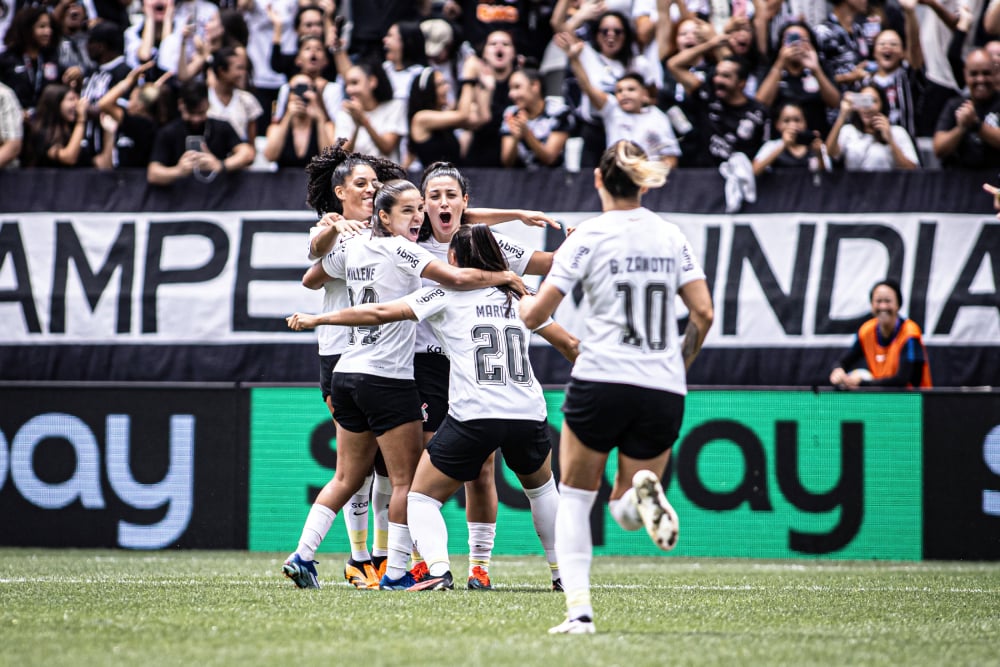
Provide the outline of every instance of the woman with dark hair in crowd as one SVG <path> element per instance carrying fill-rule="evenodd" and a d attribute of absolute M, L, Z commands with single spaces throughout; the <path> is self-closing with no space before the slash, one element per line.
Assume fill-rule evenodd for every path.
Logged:
<path fill-rule="evenodd" d="M 266 159 L 277 164 L 278 168 L 295 167 L 304 167 L 324 149 L 332 145 L 336 141 L 335 128 L 322 107 L 323 101 L 309 77 L 303 74 L 296 74 L 288 82 L 290 92 L 286 111 L 280 119 L 272 122 L 267 131 L 264 155 Z"/>
<path fill-rule="evenodd" d="M 554 576 L 558 579 L 553 546 L 558 494 L 550 466 L 551 448 L 541 386 L 533 376 L 526 348 L 531 332 L 516 317 L 517 291 L 507 285 L 463 291 L 431 285 L 391 302 L 371 303 L 317 316 L 294 315 L 288 319 L 292 329 L 311 328 L 318 323 L 362 326 L 414 320 L 430 327 L 451 364 L 447 376 L 447 414 L 421 457 L 407 499 L 407 522 L 429 568 L 428 575 L 409 590 L 438 590 L 454 588 L 448 551 L 448 532 L 439 508 L 464 484 L 476 479 L 497 448 L 503 450 L 505 461 L 520 480 L 530 503 L 533 520 Z M 454 266 L 495 272 L 507 269 L 506 257 L 486 225 L 458 226 L 448 246 L 448 262 Z M 576 355 L 578 341 L 550 318 L 536 330 L 572 361 Z M 482 352 L 490 348 L 490 366 L 482 366 Z M 483 586 L 479 578 L 470 575 L 468 588 Z"/>
<path fill-rule="evenodd" d="M 43 89 L 34 115 L 27 125 L 22 164 L 27 167 L 111 167 L 111 152 L 114 144 L 113 133 L 105 129 L 102 154 L 96 155 L 84 136 L 89 102 L 64 84 L 53 83 Z"/>
<path fill-rule="evenodd" d="M 572 110 L 559 98 L 547 98 L 543 96 L 541 76 L 537 69 L 525 68 L 516 71 L 511 75 L 509 83 L 510 89 L 509 96 L 513 104 L 504 111 L 501 132 L 501 161 L 504 167 L 533 167 L 538 166 L 555 167 L 562 164 L 564 147 L 573 127 Z"/>
<path fill-rule="evenodd" d="M 754 175 L 758 176 L 774 168 L 810 169 L 814 171 L 832 171 L 832 166 L 819 133 L 810 127 L 801 107 L 793 103 L 787 103 L 779 109 L 774 122 L 775 133 L 779 137 L 765 142 L 754 157 L 752 164 Z"/>
<path fill-rule="evenodd" d="M 249 90 L 249 60 L 244 46 L 224 46 L 213 53 L 211 61 L 211 71 L 213 76 L 209 78 L 209 117 L 229 122 L 241 139 L 253 145 L 257 135 L 257 119 L 264 113 L 259 101 Z"/>
<path fill-rule="evenodd" d="M 147 168 L 150 158 L 157 129 L 171 119 L 166 101 L 174 99 L 165 83 L 170 74 L 164 74 L 155 82 L 148 81 L 138 86 L 139 78 L 155 69 L 155 63 L 151 60 L 131 70 L 123 80 L 110 88 L 98 102 L 99 111 L 113 120 L 116 126 L 115 147 L 112 158 L 114 168 Z M 119 100 L 124 98 L 129 101 L 125 107 L 119 105 Z"/>
<path fill-rule="evenodd" d="M 348 344 L 333 374 L 332 406 L 338 426 L 338 468 L 332 481 L 321 491 L 307 519 L 298 547 L 285 564 L 287 568 L 302 570 L 315 577 L 311 559 L 338 512 L 364 482 L 379 449 L 383 454 L 393 489 L 389 507 L 388 557 L 379 588 L 386 590 L 406 589 L 417 582 L 407 568 L 413 545 L 406 522 L 406 496 L 422 449 L 420 400 L 413 377 L 414 323 L 352 327 Z M 345 280 L 355 303 L 381 303 L 401 297 L 419 288 L 423 276 L 449 287 L 467 289 L 509 284 L 523 292 L 523 283 L 513 272 L 458 269 L 436 259 L 415 243 L 424 218 L 421 193 L 412 183 L 399 179 L 382 184 L 374 197 L 371 236 L 359 235 L 345 241 L 307 271 L 302 283 L 316 290 L 332 277 Z"/>
<path fill-rule="evenodd" d="M 402 21 L 391 26 L 383 39 L 383 45 L 385 52 L 385 59 L 382 66 L 392 86 L 395 98 L 404 100 L 408 97 L 412 81 L 428 63 L 425 51 L 425 38 L 418 22 Z"/>
<path fill-rule="evenodd" d="M 399 164 L 400 160 L 399 149 L 402 138 L 407 134 L 406 109 L 402 101 L 394 98 L 391 84 L 382 67 L 369 62 L 359 62 L 348 69 L 345 78 L 345 93 L 347 97 L 342 104 L 334 119 L 337 136 L 349 138 L 345 150 L 383 157 Z"/>
<path fill-rule="evenodd" d="M 445 77 L 439 70 L 427 66 L 413 81 L 408 101 L 409 134 L 407 143 L 408 159 L 416 158 L 423 167 L 437 161 L 459 163 L 463 157 L 457 130 L 470 128 L 475 121 L 477 113 L 487 109 L 490 103 L 491 92 L 473 80 L 462 82 L 458 97 L 456 109 L 448 107 L 449 85 Z"/>
<path fill-rule="evenodd" d="M 904 302 L 899 284 L 893 280 L 887 279 L 874 284 L 869 296 L 873 317 L 861 325 L 850 349 L 830 374 L 830 384 L 845 389 L 853 389 L 862 386 L 929 388 L 932 384 L 927 353 L 923 343 L 921 328 L 913 321 L 898 314 Z M 854 368 L 863 359 L 866 363 L 865 373 L 844 370 Z"/>
<path fill-rule="evenodd" d="M 591 511 L 604 477 L 610 451 L 617 448 L 617 470 L 609 502 L 610 514 L 623 529 L 636 530 L 643 526 L 660 549 L 670 550 L 677 544 L 678 518 L 665 496 L 659 478 L 665 469 L 683 419 L 687 370 L 696 358 L 713 319 L 713 307 L 705 276 L 685 236 L 677 227 L 640 205 L 644 191 L 664 185 L 668 167 L 659 160 L 650 160 L 638 145 L 622 140 L 606 150 L 593 177 L 601 201 L 603 214 L 582 222 L 558 250 L 552 268 L 536 294 L 521 298 L 519 314 L 529 328 L 538 327 L 555 312 L 562 299 L 581 283 L 591 310 L 563 405 L 564 418 L 560 444 L 560 499 L 556 522 L 556 551 L 567 602 L 567 620 L 548 631 L 553 634 L 589 634 L 595 632 L 590 594 L 590 566 L 592 558 Z M 678 295 L 690 313 L 683 339 L 677 334 L 675 301 Z M 633 258 L 647 258 L 633 270 L 617 271 Z"/>
<path fill-rule="evenodd" d="M 20 104 L 26 112 L 34 109 L 45 86 L 63 81 L 64 76 L 79 78 L 83 75 L 77 67 L 64 71 L 59 65 L 56 50 L 58 42 L 51 17 L 43 6 L 27 6 L 16 13 L 4 38 L 5 51 L 0 56 L 0 80 L 14 90 Z"/>
<path fill-rule="evenodd" d="M 891 124 L 883 111 L 888 108 L 884 90 L 872 85 L 866 85 L 858 93 L 848 92 L 843 95 L 839 114 L 826 140 L 828 154 L 835 160 L 842 160 L 847 171 L 880 171 L 898 169 L 910 170 L 919 168 L 919 158 L 912 139 L 903 127 Z"/>

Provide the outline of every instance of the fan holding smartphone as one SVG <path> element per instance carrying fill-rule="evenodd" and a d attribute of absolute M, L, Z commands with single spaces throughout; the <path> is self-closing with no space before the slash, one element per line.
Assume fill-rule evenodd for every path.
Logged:
<path fill-rule="evenodd" d="M 826 144 L 829 155 L 835 159 L 842 158 L 845 168 L 850 171 L 880 171 L 896 169 L 915 169 L 919 167 L 919 161 L 913 141 L 908 132 L 901 126 L 891 125 L 883 110 L 888 108 L 884 92 L 873 86 L 865 86 L 857 93 L 848 92 L 844 95 L 839 114 L 829 135 Z"/>
<path fill-rule="evenodd" d="M 755 177 L 776 168 L 807 169 L 815 173 L 830 171 L 832 167 L 821 138 L 818 131 L 809 129 L 802 107 L 789 103 L 780 108 L 775 119 L 774 126 L 775 131 L 781 137 L 764 143 L 752 161 Z"/>

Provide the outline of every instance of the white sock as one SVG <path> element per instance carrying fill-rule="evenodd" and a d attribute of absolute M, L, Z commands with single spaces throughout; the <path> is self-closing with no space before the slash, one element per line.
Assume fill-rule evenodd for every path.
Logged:
<path fill-rule="evenodd" d="M 543 547 L 546 560 L 550 566 L 552 580 L 559 579 L 560 575 L 555 546 L 555 526 L 560 497 L 553 476 L 546 483 L 539 487 L 532 489 L 523 489 L 529 501 L 534 527 Z"/>
<path fill-rule="evenodd" d="M 593 618 L 593 610 L 591 605 L 589 576 L 592 557 L 592 537 L 590 527 L 590 513 L 598 491 L 588 491 L 559 484 L 560 499 L 555 526 L 555 543 L 557 557 L 561 572 L 561 577 L 566 596 L 567 608 L 571 619 L 583 616 Z"/>
<path fill-rule="evenodd" d="M 407 570 L 407 565 L 412 549 L 412 541 L 408 525 L 389 522 L 388 530 L 388 551 L 386 575 L 391 579 L 398 580 Z"/>
<path fill-rule="evenodd" d="M 389 478 L 375 472 L 372 490 L 371 503 L 374 507 L 374 538 L 371 552 L 373 556 L 383 557 L 388 554 L 389 503 L 392 495 L 392 486 Z"/>
<path fill-rule="evenodd" d="M 314 560 L 315 554 L 330 528 L 336 516 L 336 512 L 321 504 L 313 504 L 309 512 L 301 534 L 296 552 L 303 560 L 310 561 Z"/>
<path fill-rule="evenodd" d="M 472 576 L 473 567 L 481 567 L 484 571 L 488 572 L 495 539 L 496 529 L 496 523 L 468 522 L 469 566 L 469 576 Z"/>
<path fill-rule="evenodd" d="M 643 527 L 643 524 L 637 508 L 637 501 L 634 488 L 629 488 L 619 500 L 609 500 L 609 509 L 610 513 L 615 520 L 624 530 L 633 531 Z"/>
<path fill-rule="evenodd" d="M 440 510 L 442 503 L 428 496 L 411 490 L 407 497 L 407 520 L 414 545 L 428 565 L 430 574 L 438 577 L 451 570 L 448 550 L 448 538 L 447 527 Z"/>
<path fill-rule="evenodd" d="M 355 495 L 351 497 L 343 509 L 344 516 L 351 548 L 351 559 L 360 562 L 370 560 L 371 556 L 367 548 L 370 500 L 371 492 L 372 476 L 368 475 Z"/>

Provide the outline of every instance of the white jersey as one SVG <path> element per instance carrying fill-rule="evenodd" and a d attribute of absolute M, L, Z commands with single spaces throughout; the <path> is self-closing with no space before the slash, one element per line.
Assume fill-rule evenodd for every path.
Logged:
<path fill-rule="evenodd" d="M 415 243 L 401 237 L 378 237 L 368 238 L 359 236 L 346 240 L 323 259 L 323 269 L 332 277 L 346 279 L 351 304 L 384 303 L 403 297 L 420 288 L 420 275 L 434 257 Z M 416 324 L 412 320 L 381 325 L 351 327 L 347 348 L 337 366 L 336 372 L 369 374 L 396 379 L 413 379 L 413 349 Z"/>
<path fill-rule="evenodd" d="M 511 271 L 523 276 L 526 270 L 533 251 L 516 240 L 494 231 L 494 235 Z M 442 353 L 441 345 L 428 323 L 422 321 L 417 324 L 417 329 L 414 353 Z M 446 263 L 448 262 L 448 251 L 450 244 L 437 241 L 433 236 L 418 243 L 436 258 Z M 437 286 L 434 281 L 424 278 L 423 286 Z"/>
<path fill-rule="evenodd" d="M 493 287 L 467 291 L 461 291 L 433 285 L 404 298 L 421 322 L 428 321 L 450 359 L 449 396 L 449 415 L 460 422 L 478 419 L 532 420 L 539 421 L 546 419 L 546 407 L 540 383 L 534 378 L 528 356 L 528 343 L 531 333 L 518 316 L 516 299 L 507 309 L 505 293 Z"/>
<path fill-rule="evenodd" d="M 320 355 L 325 356 L 342 354 L 346 349 L 349 341 L 350 329 L 342 326 L 328 325 L 321 325 L 316 327 L 317 337 Z M 323 301 L 322 312 L 329 312 L 346 308 L 351 306 L 345 279 L 332 278 L 323 284 Z M 324 228 L 317 225 L 310 229 L 310 249 L 312 240 Z M 335 244 L 334 249 L 347 238 L 343 235 L 339 235 Z M 308 257 L 310 261 L 315 261 L 321 258 L 313 256 L 310 252 Z"/>
<path fill-rule="evenodd" d="M 608 148 L 619 140 L 628 139 L 636 141 L 651 158 L 678 157 L 681 153 L 679 144 L 670 122 L 665 113 L 655 106 L 651 105 L 644 107 L 637 113 L 630 113 L 622 110 L 615 95 L 608 95 L 605 103 L 600 112 L 604 120 L 606 132 L 606 144 Z"/>
<path fill-rule="evenodd" d="M 611 211 L 584 221 L 556 252 L 551 271 L 545 280 L 565 294 L 570 294 L 576 282 L 581 282 L 591 309 L 572 373 L 572 377 L 582 380 L 627 384 L 686 395 L 686 374 L 680 347 L 675 304 L 677 290 L 686 283 L 706 277 L 679 227 L 641 207 L 625 211 Z"/>

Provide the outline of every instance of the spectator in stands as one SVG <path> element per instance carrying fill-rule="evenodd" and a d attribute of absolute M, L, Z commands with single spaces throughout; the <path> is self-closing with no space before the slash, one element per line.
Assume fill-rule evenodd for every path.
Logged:
<path fill-rule="evenodd" d="M 161 43 L 172 34 L 175 6 L 174 0 L 143 0 L 143 16 L 141 20 L 132 23 L 124 32 L 125 52 L 126 64 L 133 69 L 146 62 L 156 61 Z M 149 76 L 155 80 L 165 72 L 157 67 L 155 70 L 149 70 Z"/>
<path fill-rule="evenodd" d="M 43 89 L 34 114 L 28 123 L 22 154 L 23 165 L 27 167 L 94 167 L 101 161 L 103 166 L 110 167 L 110 156 L 113 143 L 113 131 L 103 138 L 104 154 L 96 155 L 92 144 L 84 137 L 89 103 L 68 86 L 60 83 L 51 83 Z"/>
<path fill-rule="evenodd" d="M 510 103 L 509 92 L 509 79 L 516 66 L 517 56 L 512 35 L 505 31 L 495 31 L 490 33 L 479 56 L 471 56 L 467 59 L 468 71 L 464 78 L 475 79 L 492 91 L 488 113 L 479 114 L 472 129 L 470 144 L 466 154 L 465 165 L 475 167 L 501 167 L 501 129 L 504 111 Z"/>
<path fill-rule="evenodd" d="M 862 324 L 858 331 L 851 347 L 831 373 L 829 379 L 831 384 L 842 389 L 855 389 L 862 386 L 921 388 L 928 388 L 932 386 L 928 357 L 922 338 L 921 328 L 914 321 L 898 315 L 904 301 L 897 281 L 886 279 L 875 284 L 870 293 L 870 300 L 873 317 Z M 862 360 L 866 361 L 869 380 L 866 374 L 846 371 L 859 364 Z"/>
<path fill-rule="evenodd" d="M 17 166 L 23 143 L 23 111 L 13 90 L 4 84 L 0 82 L 0 169 Z"/>
<path fill-rule="evenodd" d="M 662 39 L 659 52 L 661 62 L 665 62 L 683 52 L 687 53 L 683 60 L 688 64 L 689 71 L 703 80 L 710 77 L 710 70 L 715 61 L 715 49 L 727 42 L 719 39 L 711 46 L 695 52 L 693 49 L 710 41 L 716 36 L 710 24 L 692 15 L 687 15 L 676 24 L 676 30 L 668 34 L 662 30 L 658 39 Z M 686 98 L 686 90 L 669 72 L 669 67 L 663 93 L 677 103 L 682 103 Z M 661 4 L 667 5 L 666 0 L 661 0 Z"/>
<path fill-rule="evenodd" d="M 572 111 L 560 98 L 545 98 L 542 93 L 542 82 L 540 73 L 536 69 L 525 68 L 515 71 L 510 78 L 510 100 L 514 103 L 503 112 L 501 156 L 503 166 L 508 167 L 520 166 L 525 167 L 545 166 L 554 167 L 562 164 L 564 146 L 573 127 Z"/>
<path fill-rule="evenodd" d="M 640 75 L 646 84 L 654 83 L 657 79 L 656 70 L 657 65 L 638 54 L 634 30 L 628 19 L 621 13 L 608 11 L 597 18 L 597 28 L 590 41 L 586 43 L 579 57 L 580 63 L 586 71 L 592 86 L 609 94 L 613 94 L 616 82 L 627 72 L 632 71 Z M 595 166 L 603 153 L 607 144 L 604 126 L 599 116 L 593 112 L 590 100 L 583 95 L 576 110 L 580 122 L 579 133 L 584 141 L 581 162 L 582 166 Z"/>
<path fill-rule="evenodd" d="M 413 80 L 427 64 L 424 36 L 419 23 L 408 21 L 392 24 L 383 40 L 385 56 L 382 66 L 392 86 L 395 98 L 405 101 L 408 97 Z"/>
<path fill-rule="evenodd" d="M 862 22 L 868 10 L 868 0 L 831 0 L 832 12 L 825 22 L 815 27 L 816 35 L 821 59 L 833 70 L 835 82 L 842 91 L 857 90 L 868 74 L 865 69 L 864 62 L 869 56 L 869 48 L 864 36 Z"/>
<path fill-rule="evenodd" d="M 917 110 L 915 120 L 918 136 L 930 136 L 934 134 L 937 121 L 945 104 L 954 96 L 959 94 L 962 87 L 956 82 L 947 59 L 947 50 L 958 20 L 957 8 L 959 4 L 958 0 L 921 0 L 917 9 L 919 39 L 924 57 L 924 72 L 926 80 L 921 87 L 920 95 L 915 101 Z"/>
<path fill-rule="evenodd" d="M 832 165 L 819 132 L 809 126 L 803 109 L 794 103 L 788 103 L 779 108 L 774 125 L 778 138 L 765 142 L 755 156 L 752 163 L 754 175 L 758 176 L 775 168 L 807 169 L 817 172 L 832 172 Z"/>
<path fill-rule="evenodd" d="M 554 39 L 566 51 L 574 74 L 583 92 L 600 115 L 605 126 L 608 148 L 619 140 L 632 138 L 646 153 L 649 157 L 661 159 L 672 168 L 677 165 L 680 147 L 667 116 L 659 109 L 652 105 L 648 89 L 639 75 L 630 72 L 625 74 L 616 82 L 614 95 L 609 95 L 591 85 L 589 78 L 578 58 L 584 44 L 567 33 L 561 33 Z"/>
<path fill-rule="evenodd" d="M 896 169 L 915 169 L 919 167 L 919 160 L 912 139 L 903 127 L 891 124 L 883 111 L 888 107 L 884 92 L 870 84 L 857 93 L 845 93 L 838 116 L 827 138 L 827 150 L 832 159 L 842 159 L 847 171 L 880 171 Z"/>
<path fill-rule="evenodd" d="M 914 95 L 923 83 L 923 55 L 919 39 L 919 33 L 915 10 L 916 0 L 902 0 L 907 37 L 904 51 L 904 41 L 895 30 L 884 30 L 875 39 L 872 57 L 877 68 L 871 77 L 870 83 L 884 91 L 888 105 L 885 112 L 891 123 L 904 127 L 911 136 L 916 136 L 917 132 L 916 114 L 918 101 Z"/>
<path fill-rule="evenodd" d="M 328 117 L 332 120 L 344 99 L 343 88 L 339 81 L 331 81 L 325 77 L 324 72 L 329 72 L 328 61 L 328 53 L 322 37 L 314 35 L 306 35 L 301 38 L 295 61 L 296 68 L 291 74 L 305 74 L 319 94 Z M 289 84 L 285 84 L 279 89 L 271 120 L 273 122 L 281 120 L 284 114 L 290 92 Z M 350 70 L 349 65 L 345 71 Z M 337 54 L 338 59 L 342 54 Z"/>
<path fill-rule="evenodd" d="M 968 88 L 968 96 L 956 96 L 947 103 L 941 112 L 933 139 L 933 150 L 944 166 L 975 169 L 1000 167 L 1000 98 L 996 86 L 996 71 L 988 51 L 977 48 L 966 57 L 964 73 Z"/>
<path fill-rule="evenodd" d="M 459 78 L 458 60 L 455 53 L 457 47 L 454 30 L 448 22 L 442 19 L 429 19 L 421 22 L 420 26 L 425 38 L 425 52 L 430 66 L 440 73 L 449 87 L 448 98 L 448 103 L 454 106 L 457 102 L 457 96 L 460 92 L 459 87 Z"/>
<path fill-rule="evenodd" d="M 817 54 L 815 36 L 804 22 L 791 22 L 786 24 L 779 34 L 780 48 L 778 55 L 757 91 L 757 100 L 775 110 L 794 103 L 805 114 L 808 127 L 819 131 L 823 137 L 829 131 L 828 109 L 837 109 L 840 103 L 841 92 L 831 79 L 832 73 L 827 71 Z"/>
<path fill-rule="evenodd" d="M 121 81 L 111 87 L 98 103 L 100 113 L 112 119 L 116 127 L 115 146 L 111 157 L 113 168 L 146 168 L 149 163 L 156 131 L 167 121 L 163 102 L 169 96 L 164 85 L 170 74 L 165 72 L 156 82 L 146 82 L 139 86 L 139 79 L 155 69 L 155 62 L 150 60 L 133 70 Z M 119 101 L 127 97 L 128 103 L 123 107 Z"/>
<path fill-rule="evenodd" d="M 22 108 L 29 112 L 34 109 L 44 87 L 48 84 L 79 79 L 83 73 L 77 68 L 63 69 L 59 68 L 51 18 L 43 6 L 28 6 L 18 11 L 13 18 L 7 33 L 4 37 L 5 51 L 0 56 L 0 81 L 13 89 Z"/>
<path fill-rule="evenodd" d="M 273 8 L 269 8 L 269 15 L 272 21 L 273 29 L 270 56 L 270 67 L 276 72 L 284 75 L 289 78 L 298 73 L 300 67 L 297 63 L 299 48 L 306 37 L 318 38 L 326 51 L 326 64 L 322 73 L 325 78 L 332 81 L 337 77 L 337 71 L 333 56 L 326 47 L 325 38 L 326 13 L 318 4 L 299 5 L 294 18 L 294 29 L 296 40 L 296 48 L 289 53 L 285 53 L 286 42 L 280 16 Z"/>
<path fill-rule="evenodd" d="M 157 65 L 164 72 L 177 72 L 183 48 L 185 58 L 189 61 L 194 58 L 196 47 L 195 36 L 200 41 L 205 39 L 209 21 L 219 21 L 219 6 L 208 0 L 175 0 L 173 16 L 173 24 L 169 34 L 161 40 L 157 55 Z"/>
<path fill-rule="evenodd" d="M 401 21 L 419 21 L 425 17 L 429 2 L 373 2 L 369 0 L 351 0 L 349 14 L 353 23 L 349 48 L 352 58 L 359 60 L 370 60 L 381 61 L 384 57 L 384 49 L 382 40 L 390 26 Z"/>
<path fill-rule="evenodd" d="M 379 156 L 400 164 L 400 142 L 407 132 L 406 109 L 400 100 L 394 99 L 391 83 L 381 66 L 368 62 L 360 62 L 349 69 L 345 78 L 345 92 L 347 96 L 334 118 L 337 137 L 348 137 L 345 151 Z"/>
<path fill-rule="evenodd" d="M 271 123 L 267 131 L 264 155 L 266 159 L 277 164 L 279 168 L 297 167 L 303 168 L 324 149 L 334 144 L 336 139 L 334 124 L 327 115 L 322 99 L 313 82 L 307 75 L 297 73 L 289 82 L 290 90 L 287 109 L 281 119 Z"/>
<path fill-rule="evenodd" d="M 743 91 L 747 75 L 747 64 L 733 56 L 727 56 L 717 64 L 711 80 L 704 82 L 688 70 L 684 57 L 687 52 L 682 52 L 668 61 L 671 72 L 691 96 L 690 107 L 695 116 L 691 123 L 700 130 L 700 146 L 697 154 L 692 157 L 692 164 L 699 166 L 717 165 L 729 160 L 733 153 L 740 152 L 750 157 L 756 154 L 765 140 L 769 139 L 769 113 L 767 107 L 754 99 L 747 97 Z M 689 51 L 707 47 L 710 42 Z"/>
<path fill-rule="evenodd" d="M 287 82 L 288 77 L 271 66 L 272 51 L 276 50 L 280 54 L 283 43 L 291 50 L 296 45 L 290 22 L 297 8 L 297 0 L 244 0 L 235 4 L 248 31 L 245 44 L 249 64 L 247 70 L 253 74 L 246 89 L 254 95 L 263 112 L 256 120 L 256 136 L 262 137 L 266 134 L 280 87 Z M 276 33 L 279 46 L 274 47 L 273 40 Z"/>
<path fill-rule="evenodd" d="M 89 72 L 94 68 L 88 53 L 88 35 L 87 12 L 81 0 L 61 0 L 52 14 L 52 18 L 58 25 L 57 33 L 60 37 L 58 44 L 58 59 L 60 66 L 64 69 L 75 66 L 84 72 Z"/>
<path fill-rule="evenodd" d="M 190 81 L 181 86 L 178 107 L 181 116 L 160 129 L 157 133 L 147 172 L 148 183 L 155 185 L 169 185 L 177 180 L 194 174 L 196 178 L 207 181 L 222 173 L 244 169 L 254 161 L 255 149 L 249 144 L 241 141 L 229 123 L 208 118 L 209 103 L 207 85 L 202 81 Z"/>
<path fill-rule="evenodd" d="M 242 140 L 253 145 L 257 135 L 257 119 L 264 113 L 259 102 L 254 95 L 247 90 L 248 68 L 248 61 L 245 49 L 241 47 L 223 47 L 213 54 L 211 67 L 214 75 L 209 86 L 209 117 L 229 122 Z"/>
<path fill-rule="evenodd" d="M 412 157 L 425 167 L 439 161 L 446 161 L 455 164 L 461 161 L 462 153 L 457 131 L 468 127 L 475 119 L 475 113 L 488 109 L 492 92 L 479 84 L 476 79 L 462 79 L 457 108 L 448 103 L 449 87 L 444 75 L 436 69 L 427 67 L 414 79 L 408 101 L 408 116 L 409 126 L 408 149 Z"/>
<path fill-rule="evenodd" d="M 123 34 L 119 26 L 108 22 L 100 22 L 90 30 L 87 43 L 88 55 L 95 68 L 85 76 L 81 95 L 93 105 L 113 86 L 124 79 L 131 70 L 125 62 Z"/>

